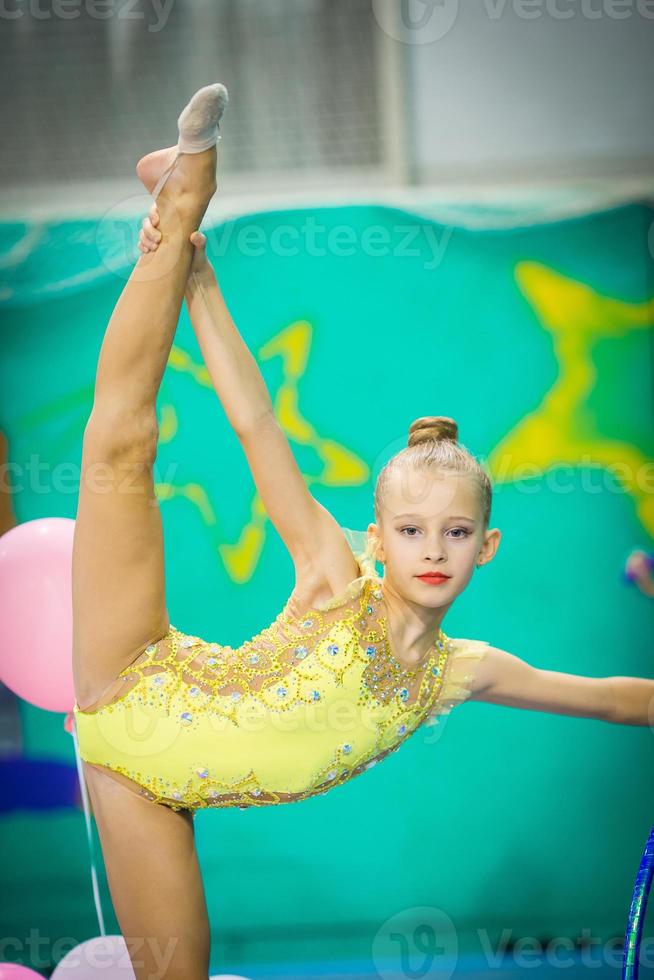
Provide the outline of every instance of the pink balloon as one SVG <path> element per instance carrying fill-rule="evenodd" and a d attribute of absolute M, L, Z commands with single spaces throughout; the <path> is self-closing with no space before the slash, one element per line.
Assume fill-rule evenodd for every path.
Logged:
<path fill-rule="evenodd" d="M 0 537 L 0 680 L 16 694 L 36 706 L 53 711 L 70 711 L 75 700 L 72 667 L 72 547 L 75 521 L 64 518 L 43 518 L 19 524 Z"/>
<path fill-rule="evenodd" d="M 0 980 L 34 980 L 35 977 L 39 980 L 44 980 L 43 975 L 32 970 L 32 969 L 19 964 L 15 964 L 6 962 L 0 963 Z"/>

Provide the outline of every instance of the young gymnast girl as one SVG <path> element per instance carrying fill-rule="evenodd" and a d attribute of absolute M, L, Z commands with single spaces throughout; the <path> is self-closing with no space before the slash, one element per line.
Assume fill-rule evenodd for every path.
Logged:
<path fill-rule="evenodd" d="M 408 444 L 380 472 L 365 541 L 347 532 L 308 491 L 283 432 L 257 364 L 234 325 L 205 252 L 205 238 L 197 230 L 216 187 L 216 146 L 227 93 L 221 84 L 200 88 L 179 118 L 179 143 L 141 159 L 136 171 L 156 201 L 141 229 L 140 256 L 111 316 L 99 356 L 93 407 L 85 431 L 73 560 L 75 727 L 117 917 L 128 946 L 134 936 L 141 940 L 132 960 L 138 978 L 154 976 L 162 953 L 174 942 L 165 976 L 197 980 L 209 976 L 209 922 L 194 842 L 193 816 L 199 808 L 267 806 L 300 801 L 332 789 L 377 764 L 415 732 L 466 699 L 635 725 L 647 725 L 654 681 L 628 677 L 591 678 L 538 669 L 483 640 L 447 637 L 442 620 L 477 568 L 491 562 L 500 542 L 500 530 L 489 528 L 492 486 L 484 469 L 457 440 L 456 422 L 444 417 L 419 418 L 410 426 Z M 260 496 L 294 563 L 296 585 L 274 622 L 236 649 L 175 629 L 166 609 L 162 524 L 152 477 L 157 445 L 156 399 L 184 299 L 213 383 L 249 463 Z M 92 473 L 97 463 L 103 466 L 102 490 L 96 493 Z"/>

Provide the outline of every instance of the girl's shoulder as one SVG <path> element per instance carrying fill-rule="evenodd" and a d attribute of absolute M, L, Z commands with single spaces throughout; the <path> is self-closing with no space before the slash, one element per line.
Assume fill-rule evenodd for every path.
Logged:
<path fill-rule="evenodd" d="M 328 619 L 334 619 L 339 610 L 344 616 L 349 611 L 356 611 L 365 600 L 370 590 L 379 585 L 379 579 L 365 572 L 358 566 L 359 574 L 342 589 L 333 594 L 323 582 L 315 591 L 297 586 L 287 601 L 284 611 L 286 616 L 299 617 L 315 613 L 325 615 L 330 614 Z"/>
<path fill-rule="evenodd" d="M 286 612 L 299 615 L 309 612 L 327 613 L 339 609 L 344 611 L 351 606 L 356 606 L 367 588 L 372 588 L 380 583 L 381 579 L 377 574 L 375 563 L 370 550 L 367 533 L 341 526 L 344 537 L 350 549 L 351 561 L 348 566 L 348 571 L 342 570 L 341 582 L 347 579 L 348 573 L 353 575 L 342 588 L 332 589 L 323 575 L 310 574 L 298 580 L 285 608 Z M 317 555 L 312 567 L 321 568 L 321 556 Z"/>
<path fill-rule="evenodd" d="M 427 717 L 426 724 L 436 724 L 438 715 L 449 713 L 454 706 L 467 700 L 470 696 L 477 669 L 490 647 L 488 641 L 479 639 L 460 637 L 448 637 L 447 642 L 448 655 L 445 666 L 442 684 L 434 708 Z"/>

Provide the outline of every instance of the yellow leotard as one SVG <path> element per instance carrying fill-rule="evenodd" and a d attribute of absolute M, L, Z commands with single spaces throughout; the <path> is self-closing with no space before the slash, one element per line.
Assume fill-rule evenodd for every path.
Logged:
<path fill-rule="evenodd" d="M 138 784 L 143 796 L 175 809 L 234 806 L 243 808 L 299 801 L 324 792 L 364 771 L 395 750 L 422 724 L 435 724 L 439 716 L 467 697 L 474 669 L 488 647 L 486 641 L 448 638 L 442 630 L 427 661 L 412 675 L 393 657 L 389 645 L 380 577 L 365 572 L 338 595 L 319 606 L 300 612 L 292 596 L 271 625 L 236 649 L 183 633 L 171 625 L 166 635 L 146 649 L 120 676 L 125 684 L 113 701 L 94 711 L 74 710 L 81 759 L 119 773 Z"/>

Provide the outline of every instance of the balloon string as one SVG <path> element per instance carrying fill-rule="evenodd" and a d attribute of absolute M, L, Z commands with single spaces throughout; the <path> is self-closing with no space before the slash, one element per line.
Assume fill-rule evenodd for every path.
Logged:
<path fill-rule="evenodd" d="M 101 937 L 106 935 L 99 890 L 97 872 L 94 853 L 90 808 L 86 785 L 80 757 L 76 728 L 76 719 L 73 717 L 72 730 L 78 775 L 82 797 L 90 856 L 92 885 L 94 900 Z"/>

